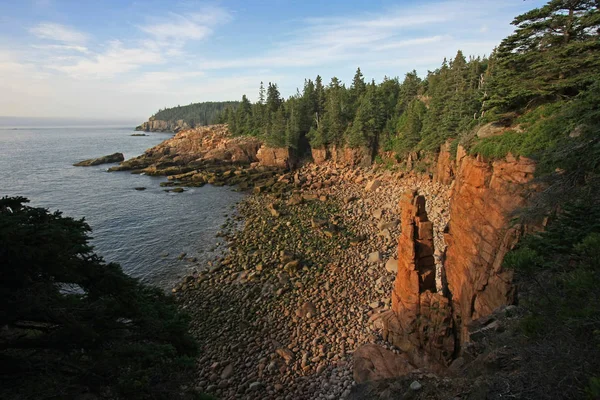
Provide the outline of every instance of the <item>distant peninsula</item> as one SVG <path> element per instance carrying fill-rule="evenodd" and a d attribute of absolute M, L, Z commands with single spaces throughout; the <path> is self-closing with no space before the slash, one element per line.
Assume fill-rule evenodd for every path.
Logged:
<path fill-rule="evenodd" d="M 219 116 L 225 109 L 229 108 L 233 110 L 237 109 L 239 101 L 226 101 L 224 102 L 209 102 L 195 103 L 184 106 L 179 106 L 162 109 L 149 118 L 149 120 L 136 127 L 136 131 L 157 132 L 175 132 L 196 127 L 210 125 L 216 123 Z"/>

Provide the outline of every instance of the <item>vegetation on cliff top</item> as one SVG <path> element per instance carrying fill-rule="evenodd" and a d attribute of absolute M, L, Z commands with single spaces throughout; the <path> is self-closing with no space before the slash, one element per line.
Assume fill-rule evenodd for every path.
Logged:
<path fill-rule="evenodd" d="M 222 111 L 227 108 L 234 109 L 238 106 L 239 102 L 235 101 L 228 101 L 224 102 L 210 102 L 194 103 L 184 106 L 178 106 L 170 108 L 165 108 L 160 110 L 152 116 L 155 120 L 172 121 L 182 120 L 190 126 L 203 126 L 216 123 L 217 120 Z"/>
<path fill-rule="evenodd" d="M 60 212 L 49 213 L 46 209 L 29 207 L 25 198 L 0 198 L 0 325 L 3 329 L 0 333 L 0 398 L 71 398 L 88 393 L 102 398 L 167 399 L 186 397 L 182 385 L 187 384 L 197 347 L 188 334 L 188 318 L 179 312 L 174 302 L 159 289 L 143 285 L 123 272 L 118 264 L 104 262 L 88 244 L 90 228 L 84 221 L 62 216 Z"/>

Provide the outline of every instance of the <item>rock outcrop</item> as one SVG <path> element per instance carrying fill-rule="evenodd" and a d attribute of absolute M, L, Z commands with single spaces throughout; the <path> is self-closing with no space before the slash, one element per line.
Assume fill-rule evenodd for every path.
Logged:
<path fill-rule="evenodd" d="M 464 156 L 464 149 L 459 147 L 460 164 L 451 196 L 450 221 L 445 239 L 448 247 L 444 264 L 449 290 L 452 294 L 454 319 L 460 331 L 460 342 L 469 341 L 467 326 L 472 320 L 489 315 L 497 308 L 514 302 L 514 288 L 512 284 L 512 272 L 502 268 L 502 263 L 505 255 L 516 243 L 522 232 L 522 226 L 510 226 L 511 213 L 525 204 L 527 185 L 533 177 L 536 163 L 524 157 L 517 159 L 509 155 L 505 159 L 490 163 L 479 157 Z"/>
<path fill-rule="evenodd" d="M 365 147 L 358 148 L 340 147 L 333 146 L 325 148 L 311 150 L 313 159 L 316 164 L 322 164 L 330 160 L 337 164 L 350 166 L 363 167 L 369 167 L 372 163 L 372 155 L 370 150 Z"/>
<path fill-rule="evenodd" d="M 85 160 L 72 165 L 76 166 L 94 166 L 104 164 L 122 162 L 124 159 L 124 155 L 118 152 L 113 154 L 97 158 Z"/>
<path fill-rule="evenodd" d="M 191 128 L 184 120 L 169 121 L 159 120 L 155 120 L 154 118 L 150 118 L 149 121 L 142 123 L 140 126 L 136 127 L 136 131 L 157 132 L 172 132 L 176 133 Z"/>
<path fill-rule="evenodd" d="M 192 164 L 213 163 L 248 164 L 258 161 L 257 153 L 262 143 L 258 139 L 251 137 L 243 137 L 231 138 L 226 125 L 213 125 L 182 131 L 173 137 L 146 151 L 143 155 L 126 161 L 119 166 L 110 170 L 122 170 L 143 169 L 151 167 L 155 169 Z"/>
<path fill-rule="evenodd" d="M 450 301 L 441 293 L 437 293 L 436 284 L 436 267 L 434 257 L 433 223 L 428 219 L 425 204 L 425 198 L 409 191 L 400 202 L 402 227 L 398 245 L 398 269 L 392 295 L 392 310 L 382 315 L 384 338 L 404 351 L 416 365 L 426 365 L 432 362 L 447 366 L 451 362 L 455 348 L 455 339 L 452 331 L 453 325 Z"/>
<path fill-rule="evenodd" d="M 329 160 L 331 156 L 328 148 L 312 148 L 311 151 L 314 163 L 318 165 L 322 164 Z"/>
<path fill-rule="evenodd" d="M 289 148 L 275 148 L 264 146 L 261 146 L 256 155 L 257 158 L 262 166 L 269 167 L 275 167 L 279 168 L 290 169 L 294 167 L 295 161 L 293 156 Z"/>
<path fill-rule="evenodd" d="M 452 142 L 449 141 L 441 146 L 437 161 L 436 172 L 435 170 L 434 178 L 439 182 L 443 184 L 448 185 L 453 181 L 455 174 L 455 163 L 452 159 L 451 150 L 451 146 Z"/>

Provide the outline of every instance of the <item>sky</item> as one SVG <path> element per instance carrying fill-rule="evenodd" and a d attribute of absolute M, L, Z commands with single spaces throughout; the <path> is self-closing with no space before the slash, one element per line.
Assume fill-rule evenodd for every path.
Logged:
<path fill-rule="evenodd" d="M 509 23 L 519 14 L 544 4 L 541 0 L 428 0 L 417 1 L 289 0 L 204 1 L 182 0 L 0 0 L 0 116 L 145 120 L 161 108 L 204 101 L 239 100 L 243 94 L 255 101 L 261 81 L 277 83 L 283 96 L 293 95 L 303 84 L 305 78 L 315 78 L 318 73 L 327 83 L 334 75 L 348 84 L 359 66 L 366 79 L 380 81 L 386 76 L 402 78 L 406 72 L 415 70 L 422 76 L 440 66 L 444 58 L 452 59 L 460 48 L 466 56 L 488 56 L 495 46 L 514 29 Z"/>

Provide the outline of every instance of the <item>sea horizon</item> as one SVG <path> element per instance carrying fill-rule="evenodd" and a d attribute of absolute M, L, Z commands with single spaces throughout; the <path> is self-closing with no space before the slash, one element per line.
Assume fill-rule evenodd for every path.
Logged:
<path fill-rule="evenodd" d="M 0 116 L 0 129 L 6 130 L 15 129 L 28 129 L 51 128 L 91 128 L 98 127 L 121 128 L 129 128 L 133 129 L 147 119 L 142 118 L 138 119 L 130 118 L 112 118 L 104 119 L 100 118 L 72 117 L 26 117 Z"/>

